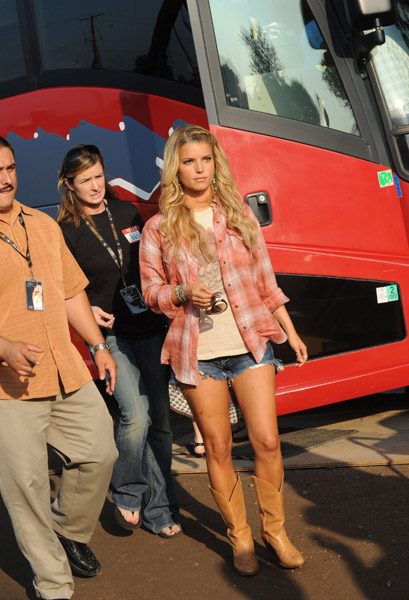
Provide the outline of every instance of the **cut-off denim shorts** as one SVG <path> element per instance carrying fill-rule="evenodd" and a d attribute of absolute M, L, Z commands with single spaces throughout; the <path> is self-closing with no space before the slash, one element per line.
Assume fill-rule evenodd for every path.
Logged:
<path fill-rule="evenodd" d="M 248 369 L 255 369 L 264 365 L 273 364 L 277 373 L 284 368 L 282 361 L 274 357 L 273 349 L 270 342 L 267 342 L 266 351 L 260 363 L 257 363 L 251 353 L 247 353 L 233 356 L 222 357 L 206 360 L 198 360 L 198 366 L 200 375 L 204 378 L 211 377 L 216 380 L 225 380 L 232 381 L 239 375 Z M 169 384 L 178 384 L 172 369 L 170 381 Z"/>

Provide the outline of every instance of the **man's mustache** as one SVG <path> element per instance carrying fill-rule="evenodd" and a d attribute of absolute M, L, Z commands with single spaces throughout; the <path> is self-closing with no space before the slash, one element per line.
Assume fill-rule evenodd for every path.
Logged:
<path fill-rule="evenodd" d="M 0 187 L 0 192 L 6 191 L 10 191 L 14 190 L 14 186 L 10 184 L 8 184 L 6 185 L 1 188 Z"/>

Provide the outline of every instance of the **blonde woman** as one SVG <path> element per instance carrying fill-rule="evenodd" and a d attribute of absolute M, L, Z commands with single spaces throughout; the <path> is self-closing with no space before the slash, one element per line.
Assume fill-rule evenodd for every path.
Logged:
<path fill-rule="evenodd" d="M 234 470 L 231 455 L 232 440 L 228 412 L 229 401 L 228 380 L 230 381 L 244 416 L 255 457 L 253 479 L 259 502 L 263 540 L 268 548 L 276 552 L 282 566 L 294 568 L 304 564 L 304 558 L 287 538 L 284 526 L 283 493 L 283 472 L 275 405 L 275 373 L 278 362 L 274 357 L 270 341 L 281 343 L 288 339 L 300 367 L 307 359 L 307 348 L 296 332 L 284 305 L 289 300 L 278 287 L 261 230 L 251 209 L 243 204 L 230 173 L 226 156 L 215 137 L 208 130 L 192 125 L 185 125 L 174 130 L 165 147 L 160 212 L 147 222 L 143 231 L 140 250 L 140 264 L 142 288 L 145 301 L 153 311 L 165 314 L 171 321 L 162 352 L 161 362 L 171 365 L 173 376 L 187 399 L 204 440 L 211 492 L 227 526 L 227 533 L 232 543 L 235 569 L 242 575 L 254 575 L 258 569 L 250 527 L 247 523 L 241 483 Z"/>

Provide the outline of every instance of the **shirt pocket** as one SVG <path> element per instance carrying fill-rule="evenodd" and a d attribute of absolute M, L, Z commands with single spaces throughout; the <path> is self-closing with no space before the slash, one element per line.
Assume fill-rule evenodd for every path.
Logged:
<path fill-rule="evenodd" d="M 165 274 L 168 281 L 169 282 L 177 279 L 178 267 L 178 263 L 177 259 L 173 256 L 162 256 L 162 262 Z"/>
<path fill-rule="evenodd" d="M 246 249 L 245 247 L 242 239 L 238 234 L 234 233 L 227 232 L 227 238 L 230 242 L 230 246 L 234 252 L 245 253 Z"/>

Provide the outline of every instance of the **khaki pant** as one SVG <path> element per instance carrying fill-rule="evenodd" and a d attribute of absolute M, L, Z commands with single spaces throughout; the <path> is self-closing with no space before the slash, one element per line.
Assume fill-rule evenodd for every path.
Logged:
<path fill-rule="evenodd" d="M 91 538 L 104 503 L 113 467 L 117 454 L 113 436 L 113 424 L 105 404 L 94 383 L 90 382 L 76 392 L 38 400 L 0 400 L 0 491 L 12 522 L 19 548 L 30 563 L 34 574 L 34 586 L 37 594 L 45 599 L 70 598 L 74 587 L 70 568 L 65 553 L 54 532 L 79 542 L 87 543 Z M 66 462 L 58 495 L 55 501 L 50 506 L 50 488 L 48 472 L 47 442 L 64 455 Z"/>

